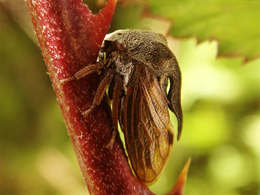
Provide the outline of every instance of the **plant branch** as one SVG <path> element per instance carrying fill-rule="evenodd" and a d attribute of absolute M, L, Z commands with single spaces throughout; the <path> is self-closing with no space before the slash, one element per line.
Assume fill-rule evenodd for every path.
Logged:
<path fill-rule="evenodd" d="M 91 112 L 87 117 L 83 117 L 81 112 L 87 109 L 91 106 L 93 98 L 99 82 L 99 78 L 97 74 L 90 75 L 85 78 L 61 84 L 61 80 L 71 77 L 79 70 L 88 65 L 95 63 L 100 47 L 109 27 L 110 23 L 117 1 L 118 0 L 109 0 L 103 9 L 99 14 L 95 15 L 91 12 L 83 2 L 79 0 L 26 0 L 33 24 L 52 83 L 55 92 L 76 154 L 86 184 L 90 194 L 152 194 L 152 192 L 133 175 L 127 161 L 122 144 L 117 134 L 112 150 L 106 147 L 112 136 L 112 130 L 110 108 L 105 100 Z"/>

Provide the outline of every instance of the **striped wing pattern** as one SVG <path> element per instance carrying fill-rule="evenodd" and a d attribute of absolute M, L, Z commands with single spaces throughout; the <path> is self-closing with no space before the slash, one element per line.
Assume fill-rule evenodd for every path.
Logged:
<path fill-rule="evenodd" d="M 164 96 L 154 72 L 144 65 L 138 65 L 135 69 L 131 78 L 123 103 L 124 108 L 123 111 L 123 116 L 121 124 L 123 125 L 123 130 L 125 137 L 126 145 L 132 168 L 138 178 L 148 185 L 156 181 L 163 169 L 168 159 L 173 142 L 173 127 L 170 121 L 168 109 L 168 104 L 167 100 Z"/>

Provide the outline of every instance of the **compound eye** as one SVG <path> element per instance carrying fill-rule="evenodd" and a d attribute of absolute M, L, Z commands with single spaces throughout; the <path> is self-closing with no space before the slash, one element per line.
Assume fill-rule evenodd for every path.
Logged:
<path fill-rule="evenodd" d="M 126 43 L 123 41 L 125 40 L 119 39 L 114 42 L 116 47 L 120 50 L 122 51 L 125 50 L 126 46 Z"/>

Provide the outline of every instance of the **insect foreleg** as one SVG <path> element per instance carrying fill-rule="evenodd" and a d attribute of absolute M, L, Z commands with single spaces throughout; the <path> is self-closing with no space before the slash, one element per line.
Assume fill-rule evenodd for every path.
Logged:
<path fill-rule="evenodd" d="M 76 79 L 77 80 L 82 78 L 94 72 L 96 72 L 100 73 L 100 69 L 104 68 L 103 67 L 103 63 L 102 62 L 98 62 L 97 64 L 90 65 L 85 67 L 81 69 L 77 72 L 73 75 L 75 76 L 65 79 L 61 80 L 60 83 L 63 84 L 65 83 Z"/>
<path fill-rule="evenodd" d="M 105 95 L 106 89 L 110 84 L 113 78 L 114 78 L 114 74 L 116 74 L 111 70 L 110 70 L 106 72 L 103 79 L 99 85 L 97 91 L 96 95 L 95 96 L 92 104 L 90 108 L 83 112 L 82 113 L 82 114 L 85 118 L 95 107 L 96 106 L 100 104 L 103 99 L 104 95 Z"/>

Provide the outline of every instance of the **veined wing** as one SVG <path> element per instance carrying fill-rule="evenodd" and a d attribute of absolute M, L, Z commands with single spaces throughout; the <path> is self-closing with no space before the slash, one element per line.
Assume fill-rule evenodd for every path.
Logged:
<path fill-rule="evenodd" d="M 137 177 L 145 183 L 148 184 L 154 183 L 164 168 L 169 156 L 173 142 L 173 127 L 170 122 L 167 100 L 164 96 L 154 72 L 144 65 L 138 65 L 134 71 L 129 84 L 124 101 L 123 117 L 121 122 L 123 131 L 125 136 L 127 150 L 131 163 L 133 169 Z"/>

